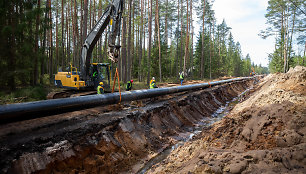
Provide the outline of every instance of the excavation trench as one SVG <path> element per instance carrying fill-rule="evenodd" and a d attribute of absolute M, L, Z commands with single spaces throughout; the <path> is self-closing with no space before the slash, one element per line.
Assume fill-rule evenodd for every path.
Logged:
<path fill-rule="evenodd" d="M 212 117 L 206 117 L 201 120 L 193 127 L 192 126 L 188 132 L 186 132 L 182 133 L 177 136 L 173 136 L 178 142 L 175 144 L 168 147 L 163 151 L 159 153 L 154 157 L 149 160 L 149 161 L 145 163 L 141 169 L 137 171 L 137 174 L 143 174 L 147 172 L 152 166 L 157 165 L 165 159 L 166 159 L 169 154 L 174 150 L 181 146 L 186 142 L 190 141 L 191 140 L 195 137 L 200 135 L 203 129 L 206 129 L 214 123 L 220 120 L 231 111 L 232 108 L 238 103 L 242 96 L 248 92 L 249 92 L 249 89 L 246 89 L 245 91 L 241 93 L 238 97 L 233 98 L 231 101 L 227 101 L 224 105 L 220 106 L 211 116 Z"/>
<path fill-rule="evenodd" d="M 141 172 L 149 161 L 168 148 L 180 142 L 199 126 L 209 122 L 219 108 L 224 106 L 248 88 L 253 85 L 253 79 L 225 84 L 193 92 L 188 92 L 136 102 L 141 106 L 139 103 L 145 103 L 144 107 L 138 107 L 132 103 L 126 103 L 127 108 L 122 109 L 118 111 L 91 114 L 67 120 L 42 125 L 15 133 L 9 133 L 0 137 L 1 152 L 0 167 L 3 173 L 54 173 L 58 172 L 65 173 L 132 173 Z"/>

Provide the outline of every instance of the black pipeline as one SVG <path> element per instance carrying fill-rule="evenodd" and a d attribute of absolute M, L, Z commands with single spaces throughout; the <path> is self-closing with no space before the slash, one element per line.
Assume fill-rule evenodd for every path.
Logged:
<path fill-rule="evenodd" d="M 96 106 L 109 105 L 119 103 L 120 99 L 119 93 L 107 93 L 109 94 L 97 95 L 83 96 L 72 98 L 67 98 L 48 100 L 32 102 L 4 105 L 0 105 L 0 123 L 14 122 L 32 118 L 37 118 L 60 113 L 88 108 Z M 208 87 L 222 84 L 232 82 L 252 79 L 252 77 L 243 77 L 245 78 L 240 78 L 217 81 L 208 83 L 204 83 L 171 87 L 140 90 L 129 91 L 121 93 L 121 101 L 130 101 L 148 98 L 171 94 L 186 91 L 193 90 L 197 90 Z"/>

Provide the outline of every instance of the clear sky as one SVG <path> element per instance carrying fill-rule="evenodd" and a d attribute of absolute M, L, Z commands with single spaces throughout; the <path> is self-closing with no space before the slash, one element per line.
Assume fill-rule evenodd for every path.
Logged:
<path fill-rule="evenodd" d="M 268 0 L 215 0 L 213 7 L 215 11 L 215 16 L 217 19 L 217 24 L 221 23 L 224 18 L 228 26 L 232 28 L 231 31 L 236 42 L 240 42 L 242 51 L 244 57 L 249 53 L 252 61 L 257 65 L 268 66 L 268 53 L 272 53 L 274 49 L 274 43 L 275 39 L 274 37 L 270 37 L 264 40 L 259 36 L 260 30 L 267 28 L 265 15 L 268 4 Z"/>

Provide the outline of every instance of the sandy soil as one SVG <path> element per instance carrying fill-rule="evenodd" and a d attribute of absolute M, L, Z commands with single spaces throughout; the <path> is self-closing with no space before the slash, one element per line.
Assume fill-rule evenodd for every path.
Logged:
<path fill-rule="evenodd" d="M 200 136 L 173 151 L 165 160 L 151 168 L 147 173 L 306 173 L 306 129 L 305 125 L 306 121 L 306 67 L 297 67 L 284 74 L 280 73 L 267 76 L 263 80 L 257 87 L 256 92 L 245 96 L 246 100 L 236 105 L 232 112 L 219 122 L 205 129 Z"/>

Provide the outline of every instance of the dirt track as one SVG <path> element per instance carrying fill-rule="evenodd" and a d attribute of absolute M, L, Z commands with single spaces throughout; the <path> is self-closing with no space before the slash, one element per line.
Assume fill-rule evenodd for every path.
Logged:
<path fill-rule="evenodd" d="M 184 93 L 145 100 L 106 107 L 100 107 L 38 119 L 4 125 L 0 126 L 0 157 L 0 164 L 1 172 L 6 173 L 109 173 L 134 173 L 141 169 L 149 159 L 155 156 L 160 152 L 184 138 L 182 135 L 193 131 L 193 127 L 201 122 L 205 123 L 218 108 L 238 95 L 253 84 L 252 80 L 250 81 L 232 83 L 194 92 Z"/>
<path fill-rule="evenodd" d="M 297 67 L 284 74 L 275 74 L 267 76 L 259 85 L 257 91 L 250 95 L 247 100 L 237 105 L 230 114 L 219 122 L 204 130 L 200 136 L 173 151 L 165 160 L 151 168 L 147 173 L 306 173 L 306 112 L 306 67 Z"/>

